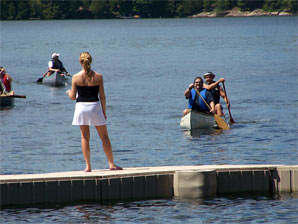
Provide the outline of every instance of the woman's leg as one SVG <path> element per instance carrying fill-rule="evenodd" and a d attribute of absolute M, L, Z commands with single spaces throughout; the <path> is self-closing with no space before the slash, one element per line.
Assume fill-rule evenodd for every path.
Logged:
<path fill-rule="evenodd" d="M 95 126 L 96 130 L 97 130 L 98 134 L 101 139 L 104 151 L 108 160 L 109 166 L 110 169 L 112 170 L 117 169 L 115 170 L 122 169 L 114 164 L 113 157 L 112 148 L 111 143 L 109 138 L 107 129 L 106 125 L 102 125 L 104 126 Z"/>
<path fill-rule="evenodd" d="M 89 144 L 90 138 L 90 133 L 89 126 L 85 125 L 81 125 L 83 126 L 80 126 L 81 134 L 81 142 L 83 155 L 85 159 L 86 167 L 84 171 L 87 172 L 91 172 L 91 168 L 90 153 L 90 142 Z"/>

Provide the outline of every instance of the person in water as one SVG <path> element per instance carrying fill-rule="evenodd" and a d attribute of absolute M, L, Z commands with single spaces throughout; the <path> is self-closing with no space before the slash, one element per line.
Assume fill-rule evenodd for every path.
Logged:
<path fill-rule="evenodd" d="M 42 76 L 44 77 L 46 75 L 48 77 L 54 73 L 55 72 L 57 72 L 61 74 L 62 76 L 64 72 L 68 73 L 63 64 L 59 59 L 60 54 L 58 53 L 53 53 L 51 56 L 52 60 L 50 62 L 49 60 L 48 67 L 48 72 L 47 72 Z"/>
<path fill-rule="evenodd" d="M 208 113 L 213 113 L 215 112 L 215 108 L 214 99 L 211 93 L 211 92 L 206 89 L 203 88 L 203 79 L 200 77 L 196 77 L 193 83 L 189 84 L 189 87 L 185 90 L 184 95 L 189 101 L 189 107 L 182 112 L 184 116 L 190 112 L 190 110 L 191 110 Z M 195 88 L 199 91 L 200 95 L 204 98 L 205 102 L 202 99 L 197 93 L 195 90 Z M 206 101 L 209 106 L 210 106 L 211 110 L 208 107 L 205 103 Z"/>
<path fill-rule="evenodd" d="M 226 103 L 228 108 L 230 107 L 230 103 L 229 99 L 226 95 L 223 89 L 219 84 L 224 82 L 225 81 L 224 78 L 220 78 L 218 81 L 214 81 L 215 76 L 212 72 L 208 72 L 204 74 L 204 79 L 207 81 L 203 84 L 203 88 L 207 89 L 208 90 L 212 93 L 214 99 L 215 109 L 215 113 L 221 116 L 224 115 L 222 106 L 220 103 L 220 97 L 222 97 Z"/>
<path fill-rule="evenodd" d="M 10 95 L 14 95 L 14 91 L 12 91 L 11 83 L 13 80 L 11 76 L 7 73 L 4 67 L 0 66 L 0 94 Z"/>
<path fill-rule="evenodd" d="M 80 125 L 82 150 L 86 164 L 85 172 L 91 172 L 90 149 L 90 133 L 89 126 L 95 126 L 102 143 L 104 151 L 108 160 L 110 170 L 122 170 L 122 168 L 114 164 L 112 148 L 107 129 L 106 122 L 107 117 L 106 112 L 106 100 L 104 90 L 103 78 L 102 74 L 96 72 L 91 69 L 92 57 L 88 52 L 82 52 L 79 59 L 82 68 L 83 69 L 72 77 L 72 88 L 66 92 L 71 100 L 76 100 L 75 110 L 72 125 Z"/>

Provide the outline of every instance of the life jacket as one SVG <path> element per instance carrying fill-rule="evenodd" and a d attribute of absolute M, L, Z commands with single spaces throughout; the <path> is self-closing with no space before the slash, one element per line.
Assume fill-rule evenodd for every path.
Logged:
<path fill-rule="evenodd" d="M 191 92 L 189 100 L 189 109 L 192 109 L 196 99 L 196 94 L 198 98 L 199 96 L 199 106 L 201 110 L 205 111 L 209 111 L 209 109 L 204 102 L 200 96 L 196 93 L 195 89 L 191 89 Z M 200 91 L 200 94 L 204 99 L 206 102 L 206 89 L 204 89 Z"/>
<path fill-rule="evenodd" d="M 7 92 L 10 92 L 11 90 L 11 84 L 9 80 L 7 79 L 7 75 L 5 74 L 1 81 L 2 81 L 5 87 Z"/>
<path fill-rule="evenodd" d="M 60 69 L 60 71 L 63 67 L 63 65 L 61 61 L 59 60 L 56 61 L 52 59 L 52 68 L 55 69 Z"/>

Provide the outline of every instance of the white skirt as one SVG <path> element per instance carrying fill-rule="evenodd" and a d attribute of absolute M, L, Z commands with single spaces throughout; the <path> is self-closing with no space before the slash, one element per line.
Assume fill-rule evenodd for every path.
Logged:
<path fill-rule="evenodd" d="M 100 101 L 96 101 L 98 102 L 80 102 L 76 103 L 74 115 L 72 125 L 80 125 L 99 126 L 106 125 L 106 121 L 103 113 L 102 108 Z"/>

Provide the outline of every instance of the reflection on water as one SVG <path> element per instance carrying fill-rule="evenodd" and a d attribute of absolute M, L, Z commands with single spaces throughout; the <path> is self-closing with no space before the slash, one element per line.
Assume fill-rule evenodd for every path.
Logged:
<path fill-rule="evenodd" d="M 0 107 L 0 111 L 7 111 L 13 108 L 14 106 L 13 104 L 12 106 L 8 106 Z"/>
<path fill-rule="evenodd" d="M 197 139 L 203 136 L 209 135 L 212 136 L 220 135 L 224 133 L 225 131 L 221 129 L 211 128 L 209 129 L 196 129 L 188 130 L 184 130 L 183 135 L 184 133 L 184 137 L 192 139 Z"/>
<path fill-rule="evenodd" d="M 112 204 L 104 205 L 92 203 L 74 206 L 38 208 L 6 209 L 0 211 L 0 223 L 7 223 L 23 222 L 42 223 L 96 223 L 100 222 L 111 223 L 145 223 L 179 223 L 183 222 L 190 223 L 265 223 L 296 223 L 298 217 L 297 212 L 298 194 L 288 193 L 283 193 L 279 195 L 271 194 L 260 195 L 256 194 L 250 195 L 230 195 L 208 198 L 188 199 L 177 197 L 170 199 L 164 199 L 140 201 L 132 201 L 116 202 Z"/>

